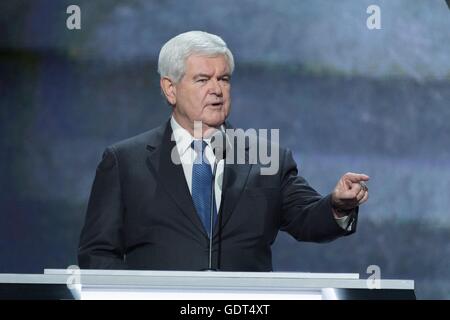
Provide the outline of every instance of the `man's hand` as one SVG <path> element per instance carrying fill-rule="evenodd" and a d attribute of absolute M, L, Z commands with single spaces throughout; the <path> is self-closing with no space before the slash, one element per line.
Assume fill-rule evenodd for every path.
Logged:
<path fill-rule="evenodd" d="M 363 174 L 349 173 L 351 172 L 345 174 L 341 177 L 332 193 L 332 206 L 334 210 L 335 216 L 340 217 L 345 216 L 347 213 L 363 203 L 367 201 L 368 197 L 368 189 L 364 181 L 369 181 L 369 176 Z"/>

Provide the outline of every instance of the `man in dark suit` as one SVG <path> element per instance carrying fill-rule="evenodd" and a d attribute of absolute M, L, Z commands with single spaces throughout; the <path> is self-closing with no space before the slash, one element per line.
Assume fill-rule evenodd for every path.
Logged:
<path fill-rule="evenodd" d="M 173 112 L 168 122 L 155 129 L 108 147 L 98 167 L 89 202 L 85 224 L 81 236 L 78 256 L 80 268 L 174 270 L 205 270 L 208 266 L 210 237 L 212 237 L 212 268 L 225 271 L 272 271 L 271 247 L 279 230 L 286 231 L 299 241 L 326 242 L 355 232 L 359 205 L 367 200 L 368 192 L 365 182 L 370 178 L 363 174 L 348 173 L 341 177 L 332 193 L 322 198 L 298 173 L 296 164 L 290 151 L 263 139 L 249 140 L 240 148 L 235 146 L 236 136 L 229 139 L 228 130 L 232 127 L 225 121 L 231 109 L 230 82 L 234 66 L 233 56 L 221 38 L 204 32 L 192 31 L 174 37 L 162 47 L 157 68 L 161 76 L 161 88 Z M 272 154 L 276 154 L 276 171 L 264 175 L 262 162 L 249 160 L 252 147 L 266 142 Z M 214 152 L 212 134 L 225 131 L 226 159 Z M 227 161 L 235 156 L 237 151 L 245 161 Z"/>

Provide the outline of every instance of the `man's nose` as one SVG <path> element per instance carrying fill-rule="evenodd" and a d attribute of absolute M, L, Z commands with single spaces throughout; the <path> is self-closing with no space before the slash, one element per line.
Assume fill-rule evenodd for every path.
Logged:
<path fill-rule="evenodd" d="M 210 82 L 212 83 L 210 89 L 210 93 L 214 94 L 218 96 L 222 96 L 222 88 L 219 81 L 216 79 L 214 79 Z"/>

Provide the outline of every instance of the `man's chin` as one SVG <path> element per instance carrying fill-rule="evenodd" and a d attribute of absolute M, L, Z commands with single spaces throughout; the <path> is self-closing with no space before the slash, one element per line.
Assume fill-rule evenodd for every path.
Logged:
<path fill-rule="evenodd" d="M 225 121 L 226 117 L 222 116 L 220 117 L 216 117 L 212 119 L 206 119 L 202 122 L 209 127 L 213 127 L 216 128 L 221 126 Z"/>
<path fill-rule="evenodd" d="M 218 127 L 222 125 L 225 121 L 226 119 L 226 115 L 222 112 L 214 114 L 210 114 L 204 117 L 203 119 L 203 123 L 206 125 L 210 127 Z"/>

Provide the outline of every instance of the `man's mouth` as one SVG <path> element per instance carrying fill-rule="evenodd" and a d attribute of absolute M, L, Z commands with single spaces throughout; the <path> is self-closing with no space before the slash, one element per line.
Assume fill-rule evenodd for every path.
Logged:
<path fill-rule="evenodd" d="M 219 108 L 223 106 L 223 102 L 217 102 L 215 103 L 211 103 L 207 105 L 214 108 Z"/>

